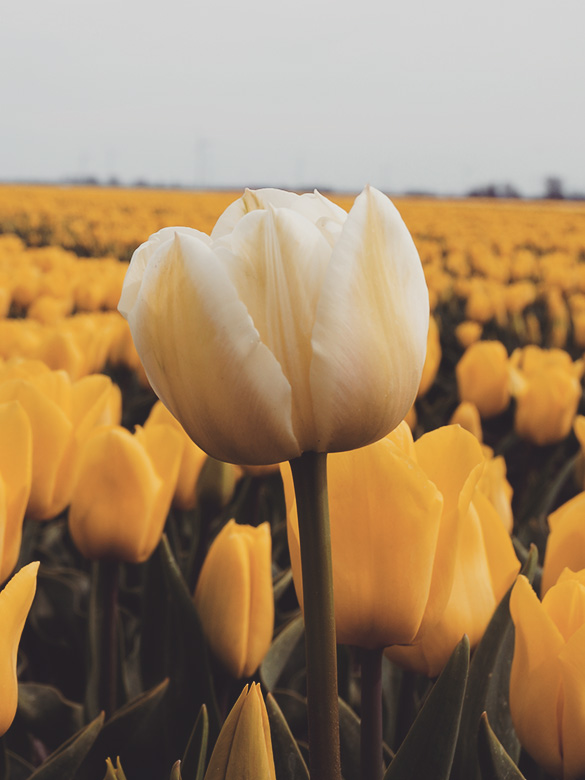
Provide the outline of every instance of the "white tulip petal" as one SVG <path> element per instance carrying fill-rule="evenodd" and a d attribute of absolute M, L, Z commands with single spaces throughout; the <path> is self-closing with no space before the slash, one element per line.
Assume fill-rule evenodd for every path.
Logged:
<path fill-rule="evenodd" d="M 144 272 L 152 256 L 163 244 L 173 241 L 176 233 L 193 236 L 200 239 L 207 245 L 211 245 L 211 239 L 204 233 L 195 229 L 184 227 L 167 227 L 152 235 L 136 249 L 132 257 L 125 279 L 118 308 L 121 314 L 127 319 L 130 311 L 134 305 L 138 296 Z"/>
<path fill-rule="evenodd" d="M 315 440 L 312 398 L 309 379 L 312 356 L 311 339 L 317 306 L 331 250 L 320 231 L 301 215 L 285 208 L 276 209 L 270 206 L 267 210 L 254 211 L 243 217 L 229 236 L 214 243 L 213 249 L 224 264 L 241 300 L 251 317 L 263 343 L 267 346 L 278 361 L 292 388 L 292 417 L 293 429 L 302 449 L 311 448 Z"/>
<path fill-rule="evenodd" d="M 285 208 L 298 212 L 311 222 L 316 223 L 322 217 L 342 224 L 347 217 L 347 213 L 341 208 L 323 196 L 317 191 L 300 195 L 292 192 L 271 188 L 264 188 L 256 190 L 246 189 L 243 196 L 230 205 L 219 218 L 210 236 L 215 240 L 231 233 L 240 219 L 250 212 L 257 210 L 264 210 L 271 206 L 275 208 Z"/>
<path fill-rule="evenodd" d="M 268 464 L 298 456 L 301 451 L 292 430 L 291 415 L 291 388 L 276 359 L 261 341 L 249 315 L 220 261 L 204 240 L 178 231 L 172 244 L 165 243 L 152 255 L 143 273 L 140 294 L 128 316 L 135 343 L 148 377 L 156 393 L 179 420 L 194 441 L 209 454 L 221 460 L 250 464 Z"/>
<path fill-rule="evenodd" d="M 319 451 L 336 451 L 363 446 L 385 435 L 400 422 L 408 411 L 416 395 L 425 358 L 429 313 L 428 293 L 419 257 L 411 237 L 399 214 L 388 198 L 373 188 L 366 188 L 356 200 L 333 251 L 324 281 L 312 340 L 314 356 L 310 372 Z"/>

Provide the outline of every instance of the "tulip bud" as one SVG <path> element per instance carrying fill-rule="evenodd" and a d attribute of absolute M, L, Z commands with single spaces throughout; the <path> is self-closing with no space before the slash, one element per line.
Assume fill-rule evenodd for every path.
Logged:
<path fill-rule="evenodd" d="M 456 375 L 460 400 L 474 403 L 482 418 L 488 418 L 499 414 L 507 408 L 510 402 L 509 381 L 508 356 L 506 349 L 500 341 L 480 341 L 471 345 L 466 351 L 456 366 Z"/>
<path fill-rule="evenodd" d="M 234 678 L 250 677 L 259 666 L 270 646 L 274 627 L 274 608 L 271 569 L 271 540 L 269 523 L 255 527 L 237 524 L 231 519 L 220 532 L 212 544 L 204 561 L 194 595 L 194 602 L 200 617 L 204 633 L 212 650 Z"/>
<path fill-rule="evenodd" d="M 246 685 L 224 723 L 211 756 L 204 780 L 276 780 L 269 721 L 259 684 L 252 684 L 249 689 Z"/>
<path fill-rule="evenodd" d="M 130 324 L 134 342 L 154 390 L 199 446 L 218 460 L 250 465 L 265 465 L 289 460 L 306 451 L 325 452 L 347 450 L 381 438 L 404 418 L 417 394 L 425 357 L 429 313 L 428 294 L 417 250 L 395 207 L 383 194 L 368 186 L 357 198 L 349 215 L 318 193 L 300 196 L 277 190 L 248 191 L 225 211 L 210 236 L 189 228 L 165 228 L 136 250 L 126 277 L 119 308 Z"/>
<path fill-rule="evenodd" d="M 88 439 L 80 455 L 78 475 L 72 495 L 69 513 L 69 529 L 74 543 L 83 555 L 91 559 L 107 558 L 134 563 L 142 562 L 148 559 L 160 540 L 173 495 L 180 465 L 181 453 L 180 435 L 169 426 L 155 425 L 147 430 L 139 429 L 134 436 L 126 429 L 112 426 L 99 429 Z"/>
<path fill-rule="evenodd" d="M 538 764 L 555 777 L 565 780 L 576 780 L 585 774 L 585 711 L 583 705 L 585 698 L 585 678 L 583 672 L 583 660 L 585 656 L 585 571 L 574 573 L 566 569 L 540 602 L 525 577 L 520 576 L 512 592 L 510 603 L 510 610 L 515 627 L 515 641 L 510 683 L 510 709 L 514 728 L 522 745 Z"/>
<path fill-rule="evenodd" d="M 16 664 L 18 647 L 23 628 L 36 591 L 36 581 L 39 563 L 35 562 L 29 564 L 16 573 L 0 593 L 0 624 L 2 628 L 0 635 L 0 721 L 0 735 L 4 734 L 10 726 L 16 713 L 18 697 L 18 688 Z"/>

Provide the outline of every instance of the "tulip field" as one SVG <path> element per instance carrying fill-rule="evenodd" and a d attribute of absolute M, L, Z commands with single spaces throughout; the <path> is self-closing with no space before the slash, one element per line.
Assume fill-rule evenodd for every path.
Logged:
<path fill-rule="evenodd" d="M 0 185 L 0 678 L 0 780 L 550 780 L 584 780 L 585 770 L 585 202 L 392 197 L 405 226 L 382 193 L 298 197 L 275 190 L 242 193 Z"/>

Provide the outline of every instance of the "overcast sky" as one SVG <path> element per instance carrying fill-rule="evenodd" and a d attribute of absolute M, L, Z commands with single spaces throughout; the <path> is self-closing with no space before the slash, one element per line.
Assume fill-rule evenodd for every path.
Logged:
<path fill-rule="evenodd" d="M 561 176 L 567 190 L 585 190 L 585 0 L 401 0 L 247 0 L 159 0 L 21 0 L 17 3 L 3 0 L 0 28 L 0 180 L 47 180 L 94 175 L 102 180 L 115 176 L 126 184 L 138 179 L 194 186 L 317 186 L 356 191 L 367 182 L 391 192 L 424 189 L 453 194 L 489 182 L 514 184 L 525 194 L 540 193 L 546 176 Z"/>

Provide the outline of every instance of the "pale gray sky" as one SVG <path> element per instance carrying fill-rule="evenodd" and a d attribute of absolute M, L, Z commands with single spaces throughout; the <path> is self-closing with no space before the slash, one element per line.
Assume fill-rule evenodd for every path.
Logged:
<path fill-rule="evenodd" d="M 103 179 L 114 175 L 127 184 L 137 179 L 204 186 L 316 186 L 355 190 L 368 183 L 393 192 L 418 189 L 455 193 L 486 182 L 511 182 L 527 194 L 541 192 L 547 175 L 561 176 L 568 190 L 585 190 L 585 88 L 585 0 L 401 0 L 295 0 L 286 4 L 275 0 L 190 0 L 102 0 L 93 3 L 76 0 L 2 0 L 0 31 L 0 180 L 48 179 L 94 175 Z"/>

